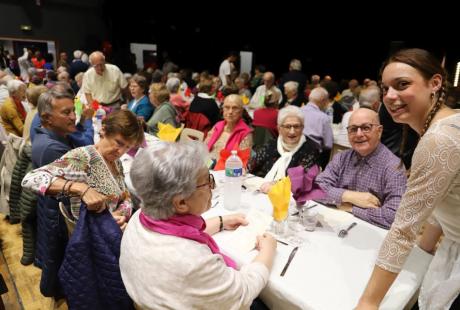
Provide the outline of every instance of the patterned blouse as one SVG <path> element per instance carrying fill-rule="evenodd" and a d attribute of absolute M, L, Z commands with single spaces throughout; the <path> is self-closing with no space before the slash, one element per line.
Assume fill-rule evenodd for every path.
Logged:
<path fill-rule="evenodd" d="M 277 139 L 268 141 L 265 145 L 258 149 L 255 155 L 250 160 L 248 164 L 248 171 L 255 175 L 263 178 L 268 173 L 275 163 L 281 156 L 277 149 Z M 300 165 L 307 169 L 317 163 L 319 154 L 315 143 L 306 136 L 306 141 L 292 157 L 291 161 L 288 166 L 288 168 L 296 167 Z"/>
<path fill-rule="evenodd" d="M 400 270 L 415 243 L 416 236 L 422 224 L 433 214 L 434 220 L 440 224 L 443 230 L 445 237 L 456 242 L 460 242 L 460 116 L 460 112 L 433 123 L 416 147 L 412 161 L 411 174 L 407 184 L 407 190 L 403 197 L 394 222 L 381 247 L 376 264 L 383 269 L 397 274 Z"/>
<path fill-rule="evenodd" d="M 44 195 L 49 187 L 58 176 L 67 180 L 85 183 L 100 193 L 105 195 L 109 198 L 106 202 L 110 212 L 121 211 L 121 214 L 129 218 L 132 211 L 132 203 L 130 195 L 124 181 L 123 167 L 120 160 L 116 161 L 117 174 L 113 175 L 104 160 L 102 156 L 93 145 L 73 149 L 57 160 L 49 164 L 29 172 L 24 178 L 21 185 L 38 193 Z M 78 219 L 81 200 L 77 199 L 71 198 L 71 212 L 74 217 Z"/>

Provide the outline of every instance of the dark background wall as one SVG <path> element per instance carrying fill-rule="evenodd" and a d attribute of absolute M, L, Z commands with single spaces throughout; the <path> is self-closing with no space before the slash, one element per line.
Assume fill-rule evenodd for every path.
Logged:
<path fill-rule="evenodd" d="M 71 54 L 75 49 L 83 49 L 88 51 L 99 48 L 103 39 L 106 37 L 106 25 L 100 8 L 101 4 L 101 0 L 38 0 L 41 5 L 37 5 L 37 0 L 1 0 L 0 3 L 0 37 L 14 37 L 28 39 L 52 40 L 56 41 L 58 52 L 65 51 Z M 21 31 L 20 25 L 32 25 L 32 31 Z"/>
<path fill-rule="evenodd" d="M 293 58 L 301 59 L 306 74 L 332 75 L 335 80 L 357 78 L 362 81 L 365 77 L 377 79 L 381 64 L 391 52 L 403 47 L 415 47 L 426 48 L 440 58 L 447 54 L 446 69 L 453 75 L 456 62 L 460 60 L 460 47 L 455 40 L 433 36 L 418 40 L 392 41 L 380 35 L 379 29 L 373 28 L 375 35 L 367 35 L 362 29 L 366 22 L 360 19 L 349 19 L 345 25 L 340 17 L 319 18 L 311 12 L 293 9 L 288 5 L 280 5 L 265 12 L 262 7 L 255 12 L 233 4 L 223 8 L 204 8 L 205 3 L 195 3 L 191 7 L 176 1 L 162 1 L 160 7 L 158 1 L 134 0 L 127 1 L 93 0 L 0 0 L 0 36 L 56 40 L 58 51 L 71 52 L 77 48 L 89 52 L 100 48 L 105 39 L 113 45 L 113 61 L 123 69 L 129 68 L 123 64 L 129 60 L 129 43 L 144 43 L 157 44 L 160 66 L 163 60 L 162 55 L 166 51 L 174 62 L 181 66 L 198 71 L 206 69 L 213 73 L 217 72 L 221 62 L 230 50 L 245 50 L 254 52 L 253 64 L 263 64 L 278 75 L 288 70 L 289 61 Z M 22 24 L 32 25 L 32 32 L 24 32 L 19 29 Z M 335 21 L 334 25 L 322 26 L 325 22 L 331 23 Z M 386 29 L 381 33 L 389 35 L 391 31 Z M 405 33 L 405 37 L 417 35 Z"/>

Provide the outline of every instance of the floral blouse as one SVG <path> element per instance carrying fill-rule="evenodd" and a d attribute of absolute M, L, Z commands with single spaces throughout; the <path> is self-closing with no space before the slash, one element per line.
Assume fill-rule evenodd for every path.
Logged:
<path fill-rule="evenodd" d="M 29 172 L 24 178 L 21 185 L 44 196 L 49 187 L 58 176 L 67 180 L 85 183 L 100 193 L 108 196 L 106 204 L 110 212 L 121 211 L 121 214 L 129 218 L 132 212 L 132 203 L 130 194 L 124 181 L 123 167 L 120 160 L 116 161 L 117 174 L 113 175 L 104 160 L 102 156 L 93 145 L 73 149 L 57 160 L 49 164 Z M 71 211 L 73 216 L 78 219 L 81 200 L 78 198 L 71 198 Z"/>
<path fill-rule="evenodd" d="M 411 172 L 407 185 L 407 189 L 402 199 L 393 224 L 381 247 L 376 264 L 381 268 L 396 273 L 400 271 L 415 242 L 416 237 L 422 224 L 431 216 L 430 220 L 434 220 L 439 223 L 443 230 L 445 237 L 456 242 L 460 242 L 460 125 L 460 112 L 433 123 L 416 147 L 412 161 Z"/>

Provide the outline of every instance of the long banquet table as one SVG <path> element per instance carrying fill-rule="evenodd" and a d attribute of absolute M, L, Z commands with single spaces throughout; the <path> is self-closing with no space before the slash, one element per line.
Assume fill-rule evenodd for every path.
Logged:
<path fill-rule="evenodd" d="M 305 241 L 299 248 L 284 277 L 279 276 L 294 246 L 278 243 L 274 264 L 267 287 L 261 292 L 261 298 L 270 309 L 354 309 L 366 285 L 373 268 L 378 251 L 387 231 L 356 218 L 350 214 L 321 205 L 317 205 L 321 227 L 317 227 L 314 232 L 301 231 L 300 235 Z M 403 309 L 417 291 L 432 256 L 416 247 L 412 252 L 402 271 L 381 305 L 380 309 Z M 251 208 L 272 215 L 272 206 L 266 194 L 243 191 L 241 208 L 240 212 L 247 213 Z M 222 250 L 241 265 L 250 262 L 257 254 L 256 250 L 246 253 L 239 252 L 228 246 L 233 232 L 225 231 L 213 236 Z M 217 187 L 214 192 L 213 207 L 202 216 L 206 218 L 232 213 L 223 208 L 223 172 L 213 172 L 217 182 Z M 339 230 L 346 227 L 353 222 L 357 222 L 356 226 L 350 230 L 348 236 L 340 239 L 337 235 Z"/>

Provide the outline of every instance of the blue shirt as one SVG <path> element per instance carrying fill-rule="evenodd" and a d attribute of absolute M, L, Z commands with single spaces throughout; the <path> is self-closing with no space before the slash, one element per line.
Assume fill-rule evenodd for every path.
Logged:
<path fill-rule="evenodd" d="M 320 110 L 316 104 L 310 102 L 305 106 L 301 108 L 301 109 L 305 116 L 304 123 L 304 128 L 303 133 L 317 143 L 321 150 L 328 149 L 332 149 L 333 141 L 333 133 L 330 120 L 327 114 Z"/>
<path fill-rule="evenodd" d="M 94 145 L 94 131 L 91 119 L 85 121 L 83 125 L 80 123 L 76 125 L 77 131 L 69 134 L 69 139 L 71 140 L 75 147 L 79 147 L 89 145 Z M 41 122 L 40 118 L 37 113 L 34 117 L 31 124 L 30 133 L 31 142 L 33 143 L 38 129 L 41 129 Z"/>
<path fill-rule="evenodd" d="M 143 117 L 145 122 L 149 120 L 152 115 L 154 111 L 154 108 L 150 102 L 147 96 L 143 96 L 134 106 L 135 101 L 134 99 L 128 103 L 128 109 L 134 113 L 138 116 L 142 116 Z"/>

